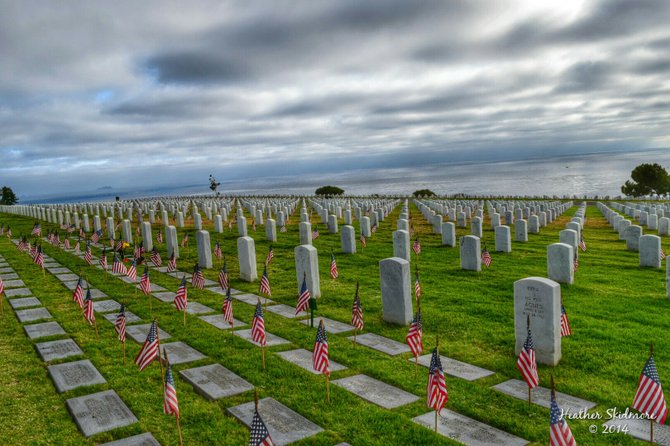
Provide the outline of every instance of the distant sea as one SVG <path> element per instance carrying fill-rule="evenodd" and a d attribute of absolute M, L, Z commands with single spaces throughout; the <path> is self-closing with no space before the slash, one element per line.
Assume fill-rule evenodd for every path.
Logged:
<path fill-rule="evenodd" d="M 338 173 L 306 173 L 299 176 L 284 176 L 230 180 L 222 179 L 218 190 L 224 195 L 265 194 L 312 194 L 316 188 L 325 185 L 333 185 L 344 189 L 346 194 L 357 195 L 381 194 L 408 195 L 419 189 L 429 189 L 439 195 L 461 194 L 483 196 L 585 196 L 589 197 L 620 196 L 620 186 L 628 179 L 633 168 L 642 163 L 658 163 L 670 170 L 670 148 L 643 151 L 585 154 L 528 160 L 467 163 L 442 163 L 423 166 L 395 168 L 361 169 Z M 211 194 L 207 184 L 198 184 L 140 190 L 115 190 L 93 191 L 88 195 L 75 195 L 26 200 L 21 202 L 45 202 L 54 203 L 113 200 L 118 195 L 124 199 L 171 195 L 194 195 Z"/>

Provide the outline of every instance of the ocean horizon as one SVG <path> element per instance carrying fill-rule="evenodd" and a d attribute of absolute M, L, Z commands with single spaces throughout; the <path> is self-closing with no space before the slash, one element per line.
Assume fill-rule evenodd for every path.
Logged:
<path fill-rule="evenodd" d="M 628 179 L 633 168 L 642 163 L 659 163 L 665 167 L 670 166 L 670 149 L 654 149 L 645 151 L 599 153 L 510 161 L 446 163 L 411 167 L 357 169 L 338 173 L 307 173 L 298 175 L 228 180 L 222 177 L 218 191 L 223 195 L 286 195 L 291 194 L 306 195 L 313 194 L 316 188 L 326 185 L 333 185 L 344 189 L 346 195 L 410 195 L 414 190 L 429 189 L 439 195 L 558 197 L 572 196 L 596 198 L 621 196 L 620 187 Z M 207 179 L 203 177 L 203 183 L 131 189 L 107 187 L 85 192 L 19 197 L 19 204 L 44 203 L 65 203 L 115 200 L 117 196 L 123 199 L 130 199 L 165 196 L 183 196 L 212 195 Z"/>

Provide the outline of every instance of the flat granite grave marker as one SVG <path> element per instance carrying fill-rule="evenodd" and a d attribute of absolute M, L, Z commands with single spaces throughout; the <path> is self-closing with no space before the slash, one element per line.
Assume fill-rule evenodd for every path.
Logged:
<path fill-rule="evenodd" d="M 323 431 L 323 429 L 297 413 L 272 398 L 266 398 L 259 400 L 258 411 L 261 418 L 266 426 L 275 446 L 283 446 L 317 434 Z M 253 419 L 254 411 L 254 401 L 227 409 L 229 413 L 250 428 Z"/>
<path fill-rule="evenodd" d="M 410 350 L 407 344 L 403 343 L 372 333 L 366 333 L 364 334 L 360 334 L 356 336 L 356 341 L 357 343 L 373 349 L 393 356 L 404 353 L 409 352 Z M 351 336 L 347 338 L 353 341 L 355 336 Z"/>
<path fill-rule="evenodd" d="M 77 281 L 79 278 L 79 276 L 75 274 L 71 273 L 67 274 L 58 274 L 55 276 L 58 280 L 62 282 Z"/>
<path fill-rule="evenodd" d="M 362 374 L 331 381 L 333 384 L 343 388 L 355 394 L 368 401 L 387 409 L 391 409 L 414 402 L 419 399 L 419 397 L 396 387 Z"/>
<path fill-rule="evenodd" d="M 21 323 L 29 322 L 41 319 L 51 319 L 53 318 L 49 311 L 43 307 L 31 309 L 22 310 L 18 310 L 15 312 L 18 319 Z"/>
<path fill-rule="evenodd" d="M 213 364 L 204 366 L 180 371 L 180 376 L 194 387 L 195 391 L 210 401 L 239 394 L 248 391 L 253 390 L 253 386 L 245 380 L 240 377 L 220 364 Z"/>
<path fill-rule="evenodd" d="M 27 288 L 16 288 L 12 289 L 5 289 L 5 296 L 8 298 L 24 296 L 32 296 L 33 293 Z"/>
<path fill-rule="evenodd" d="M 153 283 L 150 283 L 151 289 L 151 293 L 159 291 L 164 291 L 167 289 L 163 287 Z M 136 287 L 137 289 L 141 289 L 139 283 Z"/>
<path fill-rule="evenodd" d="M 103 300 L 101 301 L 97 301 L 93 302 L 93 307 L 95 312 L 103 313 L 114 312 L 119 312 L 121 305 L 117 301 L 111 300 Z"/>
<path fill-rule="evenodd" d="M 56 365 L 52 365 L 47 367 L 52 380 L 59 394 L 79 387 L 107 383 L 105 379 L 93 365 L 90 360 L 86 359 L 81 361 L 68 362 Z"/>
<path fill-rule="evenodd" d="M 313 367 L 313 353 L 304 349 L 298 349 L 276 353 L 285 360 L 296 365 L 309 372 L 316 375 L 321 374 L 321 372 L 315 371 Z M 329 365 L 330 372 L 334 372 L 347 369 L 347 367 L 334 361 L 330 360 Z"/>
<path fill-rule="evenodd" d="M 493 386 L 494 389 L 515 398 L 526 401 L 528 400 L 528 386 L 525 381 L 514 379 L 509 380 Z M 569 395 L 560 392 L 556 392 L 556 398 L 560 408 L 566 411 L 569 410 L 574 413 L 578 413 L 581 409 L 590 409 L 596 406 L 596 403 L 585 400 Z M 534 388 L 531 394 L 531 402 L 542 407 L 550 408 L 550 389 L 538 386 Z"/>
<path fill-rule="evenodd" d="M 165 292 L 161 292 L 153 293 L 152 295 L 159 300 L 163 302 L 170 303 L 174 301 L 176 294 L 176 293 L 169 291 L 163 291 Z"/>
<path fill-rule="evenodd" d="M 472 381 L 494 374 L 493 372 L 471 364 L 467 363 L 451 358 L 440 355 L 444 373 L 450 376 Z M 429 368 L 432 355 L 429 354 L 418 357 L 418 365 Z M 414 362 L 414 358 L 410 358 L 409 361 Z"/>
<path fill-rule="evenodd" d="M 648 442 L 650 441 L 650 422 L 646 419 L 629 419 L 623 418 L 621 419 L 613 419 L 604 423 L 604 425 L 613 427 L 613 432 L 617 432 L 617 427 L 627 428 L 628 432 L 626 434 L 643 441 Z M 670 446 L 670 426 L 666 425 L 660 425 L 654 421 L 654 444 L 664 446 Z"/>
<path fill-rule="evenodd" d="M 263 305 L 268 304 L 272 304 L 275 302 L 270 299 L 263 296 L 260 296 L 250 293 L 246 293 L 234 295 L 230 294 L 232 298 L 247 304 L 256 306 L 259 296 L 261 300 Z"/>
<path fill-rule="evenodd" d="M 31 339 L 35 339 L 43 337 L 59 335 L 64 335 L 66 334 L 62 327 L 56 322 L 48 322 L 42 323 L 23 326 L 27 336 Z"/>
<path fill-rule="evenodd" d="M 212 325 L 215 327 L 223 330 L 230 329 L 231 325 L 224 319 L 222 314 L 217 314 L 213 315 L 202 316 L 198 318 Z M 233 319 L 233 328 L 237 328 L 241 326 L 245 326 L 247 324 L 234 318 Z"/>
<path fill-rule="evenodd" d="M 162 344 L 160 344 L 160 354 L 162 359 L 164 356 L 164 352 L 166 350 L 170 364 L 174 365 L 191 362 L 206 358 L 206 356 L 181 341 Z"/>
<path fill-rule="evenodd" d="M 97 393 L 69 399 L 65 402 L 68 409 L 82 433 L 87 437 L 103 432 L 138 422 L 136 417 L 119 397 L 114 390 L 110 390 Z"/>
<path fill-rule="evenodd" d="M 327 333 L 337 334 L 348 331 L 351 331 L 355 328 L 351 325 L 334 320 L 326 318 L 321 317 L 317 318 L 315 316 L 314 324 L 316 328 L 317 324 L 317 320 L 323 320 Z M 303 324 L 309 326 L 311 320 L 305 319 L 299 322 Z"/>
<path fill-rule="evenodd" d="M 266 332 L 266 347 L 270 347 L 278 345 L 290 344 L 290 341 L 280 337 L 272 334 L 273 333 Z M 246 329 L 244 330 L 235 330 L 234 335 L 242 338 L 255 345 L 260 346 L 260 344 L 252 340 L 251 329 Z"/>
<path fill-rule="evenodd" d="M 99 446 L 160 446 L 160 443 L 155 439 L 151 433 L 144 433 L 140 434 L 114 441 L 102 444 Z"/>
<path fill-rule="evenodd" d="M 219 286 L 215 287 L 205 288 L 207 291 L 223 295 L 225 296 L 226 295 L 226 291 L 225 291 Z M 241 291 L 236 289 L 230 288 L 230 291 L 231 295 L 240 294 L 244 293 Z"/>
<path fill-rule="evenodd" d="M 70 269 L 63 267 L 59 265 L 55 267 L 44 267 L 51 273 L 55 275 L 56 274 L 71 274 L 73 273 Z"/>
<path fill-rule="evenodd" d="M 186 308 L 186 311 L 188 314 L 195 315 L 211 313 L 217 310 L 215 310 L 200 303 L 195 301 L 189 301 Z"/>
<path fill-rule="evenodd" d="M 10 280 L 4 281 L 4 285 L 6 289 L 9 288 L 14 288 L 25 287 L 25 283 L 21 280 L 20 279 L 16 279 L 14 280 Z"/>
<path fill-rule="evenodd" d="M 137 322 L 141 322 L 142 320 L 140 317 L 130 311 L 126 310 L 125 309 L 126 324 L 129 324 Z M 118 313 L 108 313 L 103 315 L 103 318 L 114 324 L 116 320 L 117 316 Z"/>
<path fill-rule="evenodd" d="M 17 273 L 12 273 L 14 272 L 9 273 L 8 272 L 0 274 L 0 279 L 2 279 L 4 281 L 19 279 L 19 277 Z"/>
<path fill-rule="evenodd" d="M 524 446 L 530 442 L 493 427 L 443 408 L 438 419 L 438 433 L 444 436 L 452 439 L 469 446 Z M 413 421 L 428 428 L 432 431 L 435 426 L 435 412 L 430 412 L 423 415 L 413 418 Z"/>
<path fill-rule="evenodd" d="M 35 297 L 29 297 L 25 298 L 20 298 L 8 300 L 13 309 L 17 309 L 29 307 L 34 306 L 41 306 L 42 304 L 40 300 Z"/>
<path fill-rule="evenodd" d="M 279 315 L 283 317 L 291 319 L 301 317 L 308 316 L 307 312 L 302 311 L 296 315 L 295 312 L 295 308 L 287 305 L 282 304 L 278 304 L 267 307 L 266 311 Z"/>
<path fill-rule="evenodd" d="M 66 339 L 60 340 L 38 343 L 36 345 L 39 354 L 43 361 L 48 362 L 53 360 L 66 358 L 71 356 L 82 355 L 84 354 L 78 345 L 71 339 Z"/>
<path fill-rule="evenodd" d="M 141 344 L 145 341 L 149 331 L 151 323 L 139 325 L 127 326 L 126 331 L 127 335 L 135 341 Z M 164 331 L 159 327 L 158 330 L 158 336 L 160 341 L 166 340 L 171 338 L 171 335 Z"/>

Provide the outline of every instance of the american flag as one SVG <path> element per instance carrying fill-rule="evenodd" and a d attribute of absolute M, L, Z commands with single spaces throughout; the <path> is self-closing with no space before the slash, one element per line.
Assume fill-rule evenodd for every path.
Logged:
<path fill-rule="evenodd" d="M 218 277 L 218 280 L 221 287 L 224 291 L 229 289 L 229 280 L 227 270 L 227 263 L 224 259 L 224 263 Z"/>
<path fill-rule="evenodd" d="M 377 224 L 375 223 L 371 228 L 371 232 L 372 234 L 376 233 L 377 229 Z"/>
<path fill-rule="evenodd" d="M 110 248 L 113 250 L 115 250 L 115 242 L 114 238 L 110 237 L 109 242 Z"/>
<path fill-rule="evenodd" d="M 140 371 L 144 370 L 149 364 L 159 357 L 159 344 L 157 324 L 155 320 L 152 323 L 146 339 L 142 347 L 134 361 L 139 367 Z"/>
<path fill-rule="evenodd" d="M 27 246 L 27 242 L 25 238 L 23 237 L 19 239 L 19 243 L 16 246 L 18 251 L 26 251 L 27 247 L 29 250 L 29 246 Z"/>
<path fill-rule="evenodd" d="M 135 259 L 139 259 L 142 255 L 142 248 L 136 244 L 134 246 L 133 252 L 133 256 Z"/>
<path fill-rule="evenodd" d="M 258 343 L 262 346 L 265 346 L 266 342 L 265 326 L 264 322 L 263 313 L 260 297 L 256 306 L 255 311 L 252 322 L 252 340 Z"/>
<path fill-rule="evenodd" d="M 188 244 L 188 233 L 185 233 L 184 236 L 181 241 L 181 247 L 186 247 Z"/>
<path fill-rule="evenodd" d="M 414 357 L 418 357 L 423 351 L 422 338 L 422 319 L 420 309 L 417 309 L 417 312 L 415 314 L 406 337 L 406 341 Z"/>
<path fill-rule="evenodd" d="M 204 287 L 204 276 L 198 264 L 196 263 L 194 267 L 194 271 L 192 277 L 192 284 L 194 288 L 199 289 L 203 289 Z"/>
<path fill-rule="evenodd" d="M 639 379 L 637 391 L 631 407 L 647 415 L 651 419 L 656 420 L 659 424 L 663 425 L 668 413 L 658 373 L 652 356 L 650 356 L 644 367 Z"/>
<path fill-rule="evenodd" d="M 122 303 L 119 313 L 116 318 L 115 323 L 115 331 L 118 335 L 118 339 L 122 342 L 125 342 L 126 338 L 126 324 L 125 307 Z"/>
<path fill-rule="evenodd" d="M 166 272 L 173 272 L 177 270 L 176 259 L 174 252 L 173 252 L 170 257 L 167 264 L 167 268 Z"/>
<path fill-rule="evenodd" d="M 69 250 L 71 248 L 69 238 L 66 237 L 64 241 L 64 249 Z"/>
<path fill-rule="evenodd" d="M 429 370 L 429 374 L 427 390 L 427 406 L 433 409 L 439 413 L 448 400 L 448 395 L 445 378 L 440 358 L 437 347 L 435 347 L 432 353 Z"/>
<path fill-rule="evenodd" d="M 37 240 L 35 240 L 34 244 L 30 245 L 29 252 L 29 254 L 34 263 L 35 259 L 36 260 L 38 249 L 37 250 L 38 246 Z"/>
<path fill-rule="evenodd" d="M 659 258 L 661 261 L 665 259 L 666 257 L 666 255 L 663 249 L 661 247 L 659 253 Z"/>
<path fill-rule="evenodd" d="M 84 301 L 83 315 L 86 320 L 92 326 L 95 322 L 95 317 L 93 307 L 93 303 L 91 294 L 88 288 L 86 297 Z"/>
<path fill-rule="evenodd" d="M 179 412 L 177 396 L 176 390 L 175 383 L 170 363 L 168 361 L 166 374 L 165 378 L 164 401 L 163 408 L 165 414 L 170 414 L 175 415 L 175 417 L 179 418 Z"/>
<path fill-rule="evenodd" d="M 8 225 L 7 230 L 7 238 L 10 239 L 11 239 L 12 235 L 12 232 L 10 227 Z"/>
<path fill-rule="evenodd" d="M 579 248 L 583 251 L 586 251 L 587 249 L 583 235 L 581 235 L 580 238 L 580 240 L 578 244 Z"/>
<path fill-rule="evenodd" d="M 421 245 L 419 239 L 419 237 L 417 237 L 414 241 L 412 247 L 413 250 L 416 255 L 419 255 L 421 252 Z"/>
<path fill-rule="evenodd" d="M 319 236 L 319 234 L 318 227 L 315 226 L 314 230 L 312 232 L 312 240 L 316 240 Z"/>
<path fill-rule="evenodd" d="M 313 352 L 313 368 L 314 370 L 322 373 L 327 376 L 330 376 L 329 363 L 329 358 L 328 345 L 324 321 L 321 320 L 318 327 Z"/>
<path fill-rule="evenodd" d="M 577 250 L 574 250 L 573 270 L 575 272 L 578 270 L 579 266 L 579 255 Z"/>
<path fill-rule="evenodd" d="M 533 341 L 532 339 L 530 327 L 528 327 L 528 334 L 525 342 L 518 359 L 517 366 L 528 386 L 531 389 L 538 386 L 539 382 Z"/>
<path fill-rule="evenodd" d="M 123 248 L 123 240 L 120 238 L 116 244 L 115 246 L 115 250 L 117 251 L 121 251 Z"/>
<path fill-rule="evenodd" d="M 106 252 L 106 248 L 103 248 L 100 259 L 99 258 L 99 263 L 103 270 L 106 271 L 108 266 L 107 261 Z"/>
<path fill-rule="evenodd" d="M 255 220 L 253 220 L 252 223 L 252 229 L 255 233 L 257 229 L 257 228 Z"/>
<path fill-rule="evenodd" d="M 181 311 L 185 311 L 187 306 L 187 293 L 186 282 L 185 277 L 183 277 L 180 285 L 175 296 L 174 303 L 177 310 Z"/>
<path fill-rule="evenodd" d="M 139 237 L 140 235 L 140 228 L 139 223 L 136 227 L 136 236 Z"/>
<path fill-rule="evenodd" d="M 144 271 L 141 278 L 139 285 L 141 290 L 142 290 L 145 295 L 149 295 L 151 292 L 151 287 L 148 267 L 145 265 Z"/>
<path fill-rule="evenodd" d="M 419 275 L 417 271 L 415 274 L 415 281 L 414 285 L 415 297 L 417 301 L 419 301 L 421 296 L 422 291 L 419 279 Z"/>
<path fill-rule="evenodd" d="M 304 275 L 300 291 L 298 298 L 298 301 L 295 312 L 296 315 L 303 311 L 307 311 L 308 306 L 311 295 L 306 283 L 306 275 Z"/>
<path fill-rule="evenodd" d="M 249 446 L 273 446 L 274 444 L 271 438 L 267 428 L 261 418 L 257 410 L 255 408 L 251 428 Z"/>
<path fill-rule="evenodd" d="M 75 229 L 75 225 L 74 224 L 70 224 L 67 229 L 67 231 L 69 234 L 73 233 Z"/>
<path fill-rule="evenodd" d="M 86 250 L 84 255 L 84 259 L 88 265 L 92 265 L 93 264 L 92 253 L 90 243 L 87 243 Z"/>
<path fill-rule="evenodd" d="M 485 246 L 482 252 L 481 257 L 481 261 L 486 267 L 490 267 L 490 266 L 492 262 L 492 258 L 489 252 Z"/>
<path fill-rule="evenodd" d="M 158 231 L 156 237 L 157 242 L 158 244 L 162 244 L 163 242 L 163 237 L 162 232 Z"/>
<path fill-rule="evenodd" d="M 233 315 L 232 300 L 229 287 L 226 292 L 226 297 L 223 302 L 222 309 L 223 318 L 232 326 L 233 324 Z"/>
<path fill-rule="evenodd" d="M 359 238 L 360 241 L 363 249 L 364 248 L 367 246 L 366 243 L 366 238 L 362 233 Z"/>
<path fill-rule="evenodd" d="M 74 250 L 74 254 L 79 254 L 80 252 L 80 239 L 78 239 L 75 245 Z"/>
<path fill-rule="evenodd" d="M 156 267 L 160 267 L 162 264 L 162 259 L 156 247 L 153 247 L 150 257 L 150 259 L 154 265 Z"/>
<path fill-rule="evenodd" d="M 362 307 L 359 295 L 359 285 L 357 282 L 357 286 L 352 308 L 352 324 L 356 329 L 361 330 L 364 328 L 363 313 Z"/>
<path fill-rule="evenodd" d="M 550 418 L 550 446 L 576 446 L 576 442 L 568 425 L 566 420 L 562 416 L 562 412 L 556 401 L 555 392 L 552 388 L 551 395 Z"/>
<path fill-rule="evenodd" d="M 77 303 L 81 309 L 82 307 L 83 309 L 83 286 L 82 279 L 83 278 L 79 277 L 77 284 L 73 293 L 73 301 Z"/>
<path fill-rule="evenodd" d="M 267 265 L 271 262 L 274 257 L 273 249 L 272 245 L 270 245 L 268 253 L 266 257 L 265 264 L 266 265 Z"/>
<path fill-rule="evenodd" d="M 287 229 L 285 225 L 282 225 L 280 228 L 280 232 L 282 233 L 286 233 L 287 231 Z"/>
<path fill-rule="evenodd" d="M 36 252 L 34 259 L 34 263 L 42 268 L 44 268 L 44 256 L 41 245 L 39 245 Z"/>
<path fill-rule="evenodd" d="M 54 246 L 58 246 L 60 245 L 60 241 L 59 234 L 56 232 L 55 231 L 54 237 L 52 241 L 52 245 Z"/>
<path fill-rule="evenodd" d="M 259 292 L 269 297 L 271 296 L 271 293 L 269 280 L 267 272 L 267 268 L 265 265 L 263 274 L 261 279 L 260 284 Z"/>
<path fill-rule="evenodd" d="M 81 238 L 85 238 L 85 233 L 83 229 L 84 228 L 80 228 L 79 233 L 79 237 Z"/>
<path fill-rule="evenodd" d="M 41 235 L 41 227 L 39 223 L 35 223 L 31 232 L 32 235 L 38 237 L 42 236 Z"/>
<path fill-rule="evenodd" d="M 336 261 L 333 253 L 331 253 L 330 273 L 330 275 L 332 279 L 337 279 L 339 276 Z"/>
<path fill-rule="evenodd" d="M 567 314 L 563 305 L 561 303 L 561 312 L 560 319 L 561 335 L 562 337 L 566 336 L 570 336 L 572 334 Z"/>
<path fill-rule="evenodd" d="M 4 292 L 4 283 L 2 277 L 0 277 L 0 294 L 1 296 Z"/>
<path fill-rule="evenodd" d="M 91 241 L 94 243 L 98 243 L 102 235 L 102 231 L 100 230 L 98 230 L 94 232 L 91 237 Z"/>
<path fill-rule="evenodd" d="M 221 259 L 222 257 L 222 252 L 221 247 L 219 242 L 218 241 L 215 243 L 214 254 L 217 259 Z"/>
<path fill-rule="evenodd" d="M 134 258 L 133 261 L 131 265 L 128 269 L 126 274 L 127 276 L 128 277 L 134 281 L 137 277 L 137 262 Z"/>
<path fill-rule="evenodd" d="M 228 221 L 228 225 L 227 225 L 229 230 L 231 230 L 233 223 L 232 219 Z"/>
<path fill-rule="evenodd" d="M 112 272 L 116 273 L 117 274 L 123 275 L 127 274 L 127 269 L 123 263 L 115 253 L 112 268 Z"/>

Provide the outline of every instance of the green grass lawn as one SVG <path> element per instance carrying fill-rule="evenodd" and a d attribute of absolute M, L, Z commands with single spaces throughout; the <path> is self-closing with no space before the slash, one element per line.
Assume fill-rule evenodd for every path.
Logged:
<path fill-rule="evenodd" d="M 226 412 L 227 408 L 253 400 L 252 392 L 212 402 L 201 397 L 179 376 L 178 370 L 219 362 L 257 387 L 261 398 L 271 396 L 323 428 L 324 432 L 295 444 L 304 445 L 332 445 L 345 441 L 353 445 L 458 444 L 412 422 L 411 418 L 428 412 L 425 404 L 427 369 L 420 367 L 417 378 L 409 353 L 393 357 L 347 341 L 348 333 L 329 336 L 330 358 L 349 367 L 332 375 L 333 379 L 364 373 L 421 397 L 417 402 L 392 410 L 383 409 L 331 384 L 332 404 L 325 404 L 325 377 L 312 375 L 273 353 L 298 348 L 312 349 L 316 330 L 266 311 L 266 331 L 290 340 L 292 344 L 270 348 L 266 351 L 266 370 L 260 370 L 261 350 L 188 314 L 186 326 L 174 306 L 153 299 L 151 312 L 148 297 L 135 293 L 134 288 L 88 265 L 71 254 L 44 243 L 44 251 L 69 269 L 82 273 L 94 285 L 147 321 L 156 316 L 162 329 L 206 355 L 207 359 L 174 367 L 185 444 L 246 445 L 250 431 Z M 107 384 L 57 394 L 44 365 L 6 301 L 0 325 L 0 417 L 0 444 L 97 444 L 148 431 L 163 445 L 178 444 L 174 417 L 163 414 L 161 379 L 157 363 L 140 373 L 132 361 L 141 346 L 128 339 L 126 367 L 121 365 L 121 347 L 110 324 L 98 314 L 99 340 L 71 299 L 72 293 L 48 273 L 44 276 L 26 254 L 18 252 L 5 236 L 0 239 L 1 253 L 107 380 Z M 447 408 L 538 444 L 549 443 L 549 410 L 501 394 L 490 387 L 511 378 L 521 379 L 514 353 L 513 281 L 532 276 L 546 276 L 546 252 L 577 208 L 573 207 L 526 243 L 514 242 L 512 254 L 493 253 L 493 266 L 478 273 L 460 270 L 458 248 L 441 247 L 441 239 L 411 204 L 413 227 L 423 243 L 420 258 L 412 257 L 412 272 L 418 261 L 423 291 L 424 345 L 428 354 L 439 334 L 441 354 L 494 371 L 495 375 L 472 382 L 446 377 L 449 394 Z M 580 266 L 573 286 L 561 286 L 574 335 L 562 340 L 562 359 L 558 367 L 539 366 L 540 385 L 548 387 L 552 372 L 559 391 L 599 403 L 594 410 L 603 413 L 614 406 L 622 410 L 632 403 L 638 377 L 647 358 L 649 341 L 655 341 L 655 358 L 662 382 L 670 387 L 670 303 L 666 297 L 665 271 L 638 267 L 638 253 L 627 251 L 595 206 L 587 207 L 584 235 L 589 249 L 580 255 Z M 367 248 L 352 256 L 340 253 L 340 234 L 328 235 L 325 224 L 318 225 L 322 235 L 313 243 L 318 251 L 322 295 L 316 314 L 349 323 L 355 288 L 358 280 L 366 330 L 403 342 L 407 329 L 382 322 L 378 261 L 393 255 L 392 236 L 400 210 L 399 205 L 368 241 Z M 65 399 L 113 388 L 139 419 L 137 424 L 84 439 L 65 408 Z M 273 301 L 296 306 L 297 288 L 293 250 L 299 243 L 297 213 L 274 246 L 274 259 L 269 268 Z M 226 256 L 232 287 L 258 294 L 258 283 L 240 282 L 236 253 L 236 230 L 215 235 L 212 224 L 206 224 L 213 245 L 218 239 Z M 622 434 L 590 434 L 588 420 L 570 420 L 570 426 L 579 445 L 642 444 Z M 14 235 L 29 234 L 34 220 L 0 213 L 0 223 L 10 224 Z M 269 244 L 262 225 L 248 234 L 255 239 L 260 276 Z M 189 299 L 220 310 L 223 296 L 189 288 Z M 197 258 L 191 221 L 189 253 L 183 249 L 177 267 L 190 273 Z M 254 307 L 234 301 L 234 317 L 250 324 Z M 166 275 L 152 273 L 152 281 L 175 292 L 180 282 Z M 335 253 L 340 277 L 336 282 L 329 277 L 330 251 Z M 495 244 L 488 216 L 484 222 L 484 241 L 491 250 Z M 215 267 L 204 274 L 215 281 L 222 262 L 215 261 Z M 164 244 L 158 246 L 165 263 L 168 257 Z M 458 229 L 458 236 L 469 234 L 469 229 Z M 43 223 L 44 234 L 51 227 Z M 156 223 L 154 233 L 163 228 Z"/>

